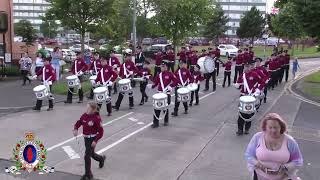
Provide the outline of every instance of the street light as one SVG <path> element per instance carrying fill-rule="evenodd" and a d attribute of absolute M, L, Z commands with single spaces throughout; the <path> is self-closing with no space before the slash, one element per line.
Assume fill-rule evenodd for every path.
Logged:
<path fill-rule="evenodd" d="M 265 43 L 264 44 L 264 59 L 266 59 L 266 50 L 267 40 L 269 36 L 268 31 L 268 27 L 269 27 L 267 23 L 264 28 L 264 31 L 262 37 L 263 38 Z"/>

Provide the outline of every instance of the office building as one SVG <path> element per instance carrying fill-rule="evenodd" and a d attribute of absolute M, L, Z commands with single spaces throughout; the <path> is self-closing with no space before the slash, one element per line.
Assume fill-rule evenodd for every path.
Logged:
<path fill-rule="evenodd" d="M 225 13 L 230 19 L 227 25 L 229 28 L 226 32 L 225 34 L 229 37 L 236 37 L 236 29 L 239 27 L 241 18 L 246 11 L 248 11 L 254 6 L 265 16 L 267 9 L 267 0 L 218 0 L 218 1 Z"/>

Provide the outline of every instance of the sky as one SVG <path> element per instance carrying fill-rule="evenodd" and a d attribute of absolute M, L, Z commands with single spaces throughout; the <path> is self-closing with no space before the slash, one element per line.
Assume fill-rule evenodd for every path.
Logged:
<path fill-rule="evenodd" d="M 274 2 L 277 0 L 267 0 L 267 13 L 270 13 L 271 11 L 271 7 L 272 9 Z"/>

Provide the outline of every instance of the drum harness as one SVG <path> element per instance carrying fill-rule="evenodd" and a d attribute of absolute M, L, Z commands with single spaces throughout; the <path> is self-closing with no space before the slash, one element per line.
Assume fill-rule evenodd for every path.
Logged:
<path fill-rule="evenodd" d="M 100 70 L 101 74 L 102 86 L 109 86 L 107 84 L 109 83 L 112 78 L 112 76 L 110 76 L 110 78 L 106 81 L 105 82 L 103 68 Z M 108 87 L 107 90 L 108 93 L 107 93 L 109 97 L 110 98 L 106 99 L 106 102 L 107 104 L 111 102 L 111 100 L 112 100 L 110 95 L 109 92 Z"/>
<path fill-rule="evenodd" d="M 180 68 L 178 72 L 179 74 L 179 78 L 181 83 L 181 87 L 179 88 L 182 88 L 186 86 L 189 82 L 189 79 L 188 79 L 184 82 L 181 74 L 181 70 Z M 179 97 L 178 95 L 178 100 L 181 101 L 180 95 Z"/>
<path fill-rule="evenodd" d="M 46 81 L 45 76 L 45 67 L 43 67 L 42 74 L 43 78 L 42 76 L 43 82 L 43 84 L 46 88 L 48 92 L 48 99 L 53 100 L 54 100 L 54 98 L 51 92 L 50 93 L 50 88 L 49 81 L 51 80 L 52 76 L 50 76 Z"/>
<path fill-rule="evenodd" d="M 171 94 L 167 94 L 169 92 L 168 88 L 169 86 L 169 85 L 166 87 L 164 87 L 164 85 L 162 77 L 162 71 L 159 75 L 160 80 L 160 84 L 163 91 L 161 92 L 166 94 L 168 95 L 166 96 L 170 95 L 168 96 L 171 96 Z M 160 110 L 160 113 L 158 118 L 156 115 L 154 110 L 153 113 L 153 114 L 155 118 L 159 121 L 163 119 L 167 114 L 168 113 L 168 109 L 169 107 L 168 108 L 166 110 Z M 163 111 L 164 111 L 163 117 L 162 115 L 161 117 L 161 112 Z M 168 107 L 169 105 L 168 103 Z"/>
<path fill-rule="evenodd" d="M 128 74 L 128 71 L 125 65 L 126 65 L 125 63 L 123 64 L 123 71 L 124 71 L 124 74 L 126 78 L 129 78 L 132 74 L 131 74 L 130 73 Z M 133 91 L 132 91 L 129 93 L 129 97 L 133 97 Z M 130 93 L 132 94 L 130 95 Z M 131 79 L 133 79 L 131 78 Z M 131 92 L 132 92 L 132 93 Z"/>
<path fill-rule="evenodd" d="M 77 78 L 77 81 L 79 81 L 79 86 L 78 84 L 77 91 L 75 92 L 71 91 L 69 86 L 68 85 L 68 90 L 71 94 L 75 95 L 78 94 L 79 90 L 80 88 L 81 90 L 81 83 L 79 78 Z M 80 75 L 82 71 L 82 69 L 79 71 L 77 71 L 77 61 L 75 61 L 75 73 L 77 76 L 81 76 Z"/>
<path fill-rule="evenodd" d="M 245 73 L 243 73 L 243 79 L 244 87 L 248 93 L 250 97 L 251 95 L 252 97 L 252 89 L 251 91 L 248 85 L 248 83 L 246 79 Z M 239 110 L 238 109 L 239 116 L 246 121 L 250 121 L 255 117 L 257 113 L 256 114 L 256 109 L 253 113 L 255 114 L 251 117 L 249 118 L 244 118 L 241 114 Z"/>

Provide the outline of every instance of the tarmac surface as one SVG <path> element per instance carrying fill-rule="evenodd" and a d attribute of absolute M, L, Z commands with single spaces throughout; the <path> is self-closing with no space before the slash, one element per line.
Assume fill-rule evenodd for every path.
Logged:
<path fill-rule="evenodd" d="M 93 161 L 92 168 L 95 178 L 103 180 L 227 180 L 232 179 L 247 180 L 251 179 L 244 158 L 244 151 L 253 134 L 259 130 L 259 122 L 262 116 L 269 112 L 279 113 L 289 124 L 289 132 L 298 142 L 304 157 L 304 165 L 299 172 L 299 176 L 305 180 L 319 180 L 320 164 L 320 158 L 318 151 L 320 147 L 320 125 L 319 121 L 320 107 L 303 101 L 297 98 L 286 89 L 292 82 L 283 83 L 274 90 L 269 93 L 267 103 L 262 105 L 255 119 L 249 135 L 239 137 L 235 135 L 237 127 L 237 108 L 239 96 L 239 91 L 232 87 L 222 88 L 221 81 L 223 74 L 220 69 L 217 91 L 213 94 L 211 86 L 208 92 L 200 92 L 200 105 L 190 107 L 187 115 L 183 114 L 183 109 L 180 104 L 179 117 L 170 117 L 170 125 L 165 127 L 161 124 L 159 128 L 153 130 L 150 126 L 152 122 L 152 101 L 151 95 L 156 91 L 146 90 L 150 98 L 149 102 L 143 106 L 139 106 L 140 96 L 139 88 L 135 88 L 135 108 L 130 110 L 128 106 L 128 100 L 126 96 L 118 112 L 114 111 L 111 117 L 106 116 L 105 108 L 102 108 L 102 116 L 105 133 L 103 137 L 98 143 L 96 151 L 107 156 L 105 167 L 98 170 L 98 163 Z M 34 132 L 37 138 L 41 139 L 48 151 L 47 165 L 55 167 L 56 173 L 41 176 L 36 174 L 15 176 L 0 170 L 0 179 L 39 180 L 63 179 L 68 180 L 79 179 L 84 172 L 83 152 L 84 153 L 83 139 L 80 134 L 77 138 L 72 136 L 73 125 L 85 110 L 85 104 L 77 104 L 65 105 L 60 103 L 56 105 L 54 111 L 41 111 L 40 113 L 29 110 L 21 112 L 8 113 L 0 118 L 0 168 L 11 166 L 9 160 L 12 156 L 12 149 L 18 140 L 24 139 L 24 133 L 30 131 Z M 301 75 L 320 66 L 320 60 L 316 59 L 300 60 Z M 171 105 L 170 113 L 174 110 Z"/>

